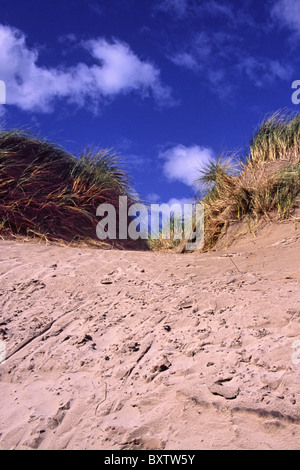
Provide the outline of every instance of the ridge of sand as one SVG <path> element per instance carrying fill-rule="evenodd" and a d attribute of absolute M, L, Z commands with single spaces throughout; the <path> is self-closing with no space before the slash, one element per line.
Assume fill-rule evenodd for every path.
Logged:
<path fill-rule="evenodd" d="M 177 254 L 69 248 L 8 241 L 0 241 L 0 336 L 6 347 L 6 362 L 0 365 L 0 449 L 187 449 L 300 449 L 300 342 L 299 252 L 300 248 L 300 230 L 291 223 L 268 227 L 256 238 L 247 238 L 227 250 L 204 254 Z"/>

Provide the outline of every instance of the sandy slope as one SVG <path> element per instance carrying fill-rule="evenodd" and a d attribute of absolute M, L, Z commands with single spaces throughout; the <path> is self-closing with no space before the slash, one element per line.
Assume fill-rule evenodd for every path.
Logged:
<path fill-rule="evenodd" d="M 8 241 L 0 241 L 0 333 L 6 346 L 7 360 L 0 367 L 0 449 L 11 449 L 300 449 L 300 364 L 294 342 L 300 339 L 300 306 L 299 279 L 300 229 L 291 224 L 266 227 L 257 238 L 246 238 L 226 251 L 188 255 L 66 248 Z"/>

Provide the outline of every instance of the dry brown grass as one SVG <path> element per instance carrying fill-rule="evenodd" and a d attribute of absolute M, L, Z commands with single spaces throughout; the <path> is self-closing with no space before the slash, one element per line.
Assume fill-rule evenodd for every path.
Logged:
<path fill-rule="evenodd" d="M 103 203 L 111 203 L 116 209 L 118 219 L 119 196 L 127 195 L 129 205 L 137 201 L 133 192 L 127 174 L 120 166 L 117 158 L 111 151 L 84 152 L 79 160 L 59 147 L 31 136 L 23 132 L 15 131 L 1 131 L 0 136 L 0 231 L 3 236 L 21 236 L 67 244 L 82 243 L 100 246 L 107 244 L 123 248 L 148 248 L 142 240 L 102 241 L 98 240 L 96 234 L 96 227 L 99 221 L 96 215 L 96 208 Z"/>
<path fill-rule="evenodd" d="M 244 163 L 233 158 L 221 158 L 212 162 L 203 170 L 198 182 L 202 187 L 208 189 L 203 201 L 205 206 L 205 241 L 204 250 L 212 249 L 225 232 L 230 223 L 247 219 L 249 227 L 263 217 L 279 220 L 287 219 L 291 216 L 297 196 L 300 192 L 300 114 L 294 117 L 278 112 L 264 121 L 251 141 L 249 154 Z M 237 163 L 241 170 L 237 172 Z"/>

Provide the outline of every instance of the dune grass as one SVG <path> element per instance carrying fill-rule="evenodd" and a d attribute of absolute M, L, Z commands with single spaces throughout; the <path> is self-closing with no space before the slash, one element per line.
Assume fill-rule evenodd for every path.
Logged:
<path fill-rule="evenodd" d="M 222 153 L 199 171 L 199 176 L 196 182 L 199 188 L 200 196 L 195 195 L 196 199 L 204 203 L 204 246 L 203 251 L 211 251 L 231 223 L 246 221 L 250 232 L 262 218 L 281 221 L 287 219 L 291 216 L 297 197 L 300 193 L 300 113 L 294 116 L 285 111 L 278 111 L 264 120 L 255 132 L 251 140 L 248 153 L 240 158 L 236 152 L 230 153 Z M 176 250 L 184 253 L 187 240 L 179 242 L 173 236 L 171 223 L 171 238 L 165 241 L 160 233 L 157 239 L 149 240 L 151 249 L 160 250 Z"/>
<path fill-rule="evenodd" d="M 209 250 L 214 246 L 226 229 L 230 222 L 241 221 L 246 219 L 256 221 L 261 217 L 265 217 L 280 220 L 287 219 L 291 215 L 297 196 L 300 192 L 300 114 L 292 116 L 285 112 L 277 112 L 266 119 L 255 133 L 250 143 L 250 150 L 245 161 L 237 161 L 236 157 L 213 160 L 201 171 L 197 183 L 206 193 L 203 200 L 205 207 L 205 243 L 204 250 Z"/>
<path fill-rule="evenodd" d="M 164 223 L 154 237 L 149 233 L 148 242 L 149 248 L 153 251 L 168 251 L 172 250 L 180 245 L 181 240 L 175 237 L 175 226 L 177 225 L 181 226 L 182 230 L 184 229 L 184 221 L 182 215 L 176 216 L 172 213 L 169 220 Z M 169 235 L 167 236 L 163 233 L 165 232 Z"/>
<path fill-rule="evenodd" d="M 52 143 L 37 138 L 23 131 L 0 131 L 0 233 L 4 236 L 10 235 L 31 237 L 68 244 L 81 243 L 104 245 L 111 243 L 120 247 L 131 248 L 141 247 L 144 242 L 130 240 L 101 242 L 96 235 L 96 227 L 99 220 L 96 216 L 96 208 L 103 203 L 110 203 L 115 207 L 118 216 L 119 196 L 128 196 L 128 205 L 137 202 L 137 198 L 131 186 L 128 176 L 122 168 L 116 155 L 111 151 L 84 151 L 81 156 L 77 158 Z"/>
<path fill-rule="evenodd" d="M 96 227 L 99 220 L 96 216 L 96 208 L 103 203 L 110 203 L 115 207 L 118 219 L 119 196 L 128 196 L 128 206 L 138 201 L 127 174 L 121 167 L 118 157 L 111 151 L 84 151 L 78 159 L 56 145 L 21 131 L 0 131 L 0 235 L 25 236 L 68 244 L 85 243 L 100 246 L 110 244 L 123 248 L 163 250 L 176 249 L 183 252 L 186 241 L 179 241 L 174 236 L 174 218 L 170 225 L 170 239 L 165 240 L 160 233 L 155 239 L 143 240 L 118 240 L 102 242 L 97 239 Z M 300 113 L 294 116 L 286 112 L 276 112 L 262 122 L 251 139 L 248 153 L 241 159 L 236 154 L 219 156 L 216 160 L 212 160 L 200 172 L 196 182 L 201 190 L 201 198 L 204 205 L 205 222 L 204 251 L 212 249 L 231 223 L 247 220 L 250 227 L 263 217 L 279 220 L 290 218 L 300 191 Z"/>

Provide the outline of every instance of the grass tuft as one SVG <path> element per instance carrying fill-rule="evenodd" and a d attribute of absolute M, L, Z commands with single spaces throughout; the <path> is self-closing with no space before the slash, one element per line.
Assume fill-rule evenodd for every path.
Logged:
<path fill-rule="evenodd" d="M 284 111 L 276 113 L 266 119 L 255 133 L 250 143 L 250 151 L 246 158 L 244 163 L 234 155 L 230 158 L 219 157 L 216 161 L 212 161 L 202 170 L 197 182 L 204 192 L 205 220 L 205 241 L 204 250 L 211 250 L 224 233 L 231 222 L 247 220 L 249 226 L 253 226 L 252 222 L 264 217 L 282 220 L 290 217 L 295 206 L 297 196 L 300 192 L 300 114 L 293 116 Z"/>
<path fill-rule="evenodd" d="M 137 197 L 132 189 L 128 176 L 121 166 L 117 157 L 111 150 L 97 151 L 85 150 L 79 159 L 66 152 L 60 147 L 22 131 L 0 131 L 0 230 L 2 235 L 25 236 L 44 240 L 70 244 L 83 243 L 101 246 L 111 243 L 121 248 L 147 247 L 141 240 L 137 241 L 125 240 L 121 242 L 109 241 L 104 243 L 96 238 L 96 227 L 99 221 L 96 215 L 96 208 L 103 203 L 109 203 L 115 206 L 118 218 L 119 196 L 128 196 L 128 206 L 137 201 Z"/>

